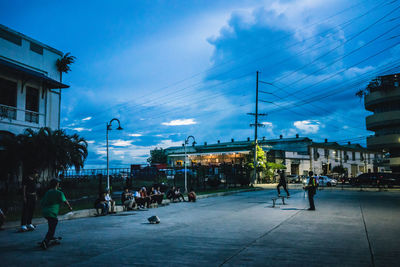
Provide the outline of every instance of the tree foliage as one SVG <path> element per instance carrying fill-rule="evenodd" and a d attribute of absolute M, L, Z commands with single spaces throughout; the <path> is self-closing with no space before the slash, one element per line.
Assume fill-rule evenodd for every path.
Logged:
<path fill-rule="evenodd" d="M 276 169 L 286 169 L 286 166 L 282 164 L 267 161 L 267 154 L 261 147 L 257 145 L 257 172 L 262 173 L 268 178 L 272 178 Z M 246 158 L 246 165 L 245 165 L 248 170 L 254 170 L 254 146 L 253 148 Z"/>
<path fill-rule="evenodd" d="M 56 175 L 65 170 L 72 167 L 79 171 L 83 166 L 88 154 L 87 146 L 87 142 L 76 134 L 71 135 L 67 135 L 64 130 L 57 130 L 53 131 L 49 128 L 45 127 L 36 132 L 31 129 L 27 129 L 24 133 L 16 136 L 11 136 L 2 139 L 0 144 L 4 149 L 1 155 L 1 165 L 10 166 L 8 169 L 8 174 L 15 175 L 18 173 L 18 169 L 22 166 L 23 175 L 28 174 L 34 170 L 42 171 L 47 170 Z"/>
<path fill-rule="evenodd" d="M 58 58 L 56 62 L 57 70 L 61 73 L 67 73 L 71 70 L 70 65 L 75 62 L 76 57 L 70 55 L 70 52 L 69 52 L 64 55 L 64 56 L 59 59 Z"/>
<path fill-rule="evenodd" d="M 163 164 L 166 164 L 167 162 L 167 156 L 164 149 L 162 148 L 158 148 L 156 147 L 155 149 L 150 151 L 150 157 L 146 160 L 151 164 L 159 163 Z"/>

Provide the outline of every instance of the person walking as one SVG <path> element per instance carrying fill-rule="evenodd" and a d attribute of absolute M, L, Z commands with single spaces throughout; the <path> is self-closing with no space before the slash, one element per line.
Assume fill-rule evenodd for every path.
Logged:
<path fill-rule="evenodd" d="M 310 208 L 307 210 L 315 210 L 314 197 L 314 196 L 316 193 L 317 184 L 316 179 L 314 176 L 312 171 L 310 171 L 309 174 L 309 180 L 308 184 L 305 188 L 308 192 L 308 196 Z"/>
<path fill-rule="evenodd" d="M 43 217 L 47 219 L 48 223 L 48 231 L 44 239 L 40 244 L 43 249 L 47 249 L 50 241 L 54 240 L 54 236 L 55 232 L 58 222 L 57 216 L 58 216 L 60 204 L 64 203 L 68 207 L 71 212 L 72 208 L 62 191 L 58 190 L 59 186 L 60 180 L 56 179 L 52 179 L 50 182 L 50 188 L 45 194 L 42 200 L 41 199 L 42 213 Z"/>
<path fill-rule="evenodd" d="M 287 183 L 286 176 L 284 170 L 278 170 L 278 175 L 279 173 L 280 178 L 277 188 L 279 198 L 281 196 L 280 193 L 280 187 L 282 186 L 284 189 L 287 195 L 287 199 L 288 197 L 289 199 L 290 195 L 287 189 Z"/>
<path fill-rule="evenodd" d="M 34 169 L 23 181 L 22 193 L 23 195 L 23 203 L 21 221 L 21 230 L 22 232 L 35 229 L 35 227 L 32 223 L 32 219 L 36 204 L 37 198 L 37 186 L 38 172 Z"/>

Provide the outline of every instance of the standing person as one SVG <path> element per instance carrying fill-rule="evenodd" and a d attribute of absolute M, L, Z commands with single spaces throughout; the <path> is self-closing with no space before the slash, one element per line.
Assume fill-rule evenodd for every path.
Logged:
<path fill-rule="evenodd" d="M 284 170 L 278 170 L 278 171 L 280 178 L 277 188 L 278 194 L 279 197 L 280 195 L 280 187 L 281 185 L 284 189 L 287 195 L 287 199 L 288 197 L 289 199 L 290 195 L 287 189 L 287 185 L 286 176 Z"/>
<path fill-rule="evenodd" d="M 317 185 L 316 179 L 313 175 L 313 173 L 311 170 L 309 173 L 309 180 L 308 184 L 305 188 L 308 192 L 308 196 L 310 208 L 307 210 L 315 210 L 314 199 L 313 200 L 315 193 L 316 195 L 316 191 Z"/>
<path fill-rule="evenodd" d="M 23 196 L 23 203 L 21 221 L 21 231 L 35 230 L 35 226 L 32 223 L 32 219 L 36 204 L 37 198 L 37 187 L 38 171 L 34 170 L 24 179 L 23 184 L 22 192 Z"/>
<path fill-rule="evenodd" d="M 56 179 L 52 179 L 50 182 L 50 188 L 45 194 L 41 202 L 43 218 L 44 217 L 48 220 L 48 231 L 44 239 L 41 243 L 41 247 L 44 249 L 47 249 L 49 242 L 54 239 L 55 232 L 58 221 L 57 216 L 59 212 L 60 203 L 64 203 L 68 207 L 71 212 L 72 208 L 66 198 L 63 192 L 58 189 L 60 180 Z"/>

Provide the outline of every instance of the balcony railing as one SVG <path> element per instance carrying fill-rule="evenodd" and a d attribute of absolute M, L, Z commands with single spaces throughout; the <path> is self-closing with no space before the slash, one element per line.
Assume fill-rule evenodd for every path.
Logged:
<path fill-rule="evenodd" d="M 4 119 L 15 120 L 16 118 L 17 109 L 14 107 L 3 105 L 0 104 L 0 119 Z"/>
<path fill-rule="evenodd" d="M 25 114 L 25 121 L 32 123 L 39 123 L 39 113 L 31 111 L 26 111 Z"/>

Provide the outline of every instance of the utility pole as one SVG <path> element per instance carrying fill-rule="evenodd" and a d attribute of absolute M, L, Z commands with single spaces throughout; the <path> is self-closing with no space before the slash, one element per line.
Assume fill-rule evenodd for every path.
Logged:
<path fill-rule="evenodd" d="M 248 115 L 256 116 L 255 117 L 255 119 L 254 124 L 250 124 L 250 126 L 254 126 L 255 127 L 254 138 L 254 162 L 253 160 L 254 171 L 252 184 L 255 184 L 257 180 L 257 168 L 258 164 L 257 157 L 257 141 L 258 135 L 257 137 L 258 131 L 258 127 L 263 127 L 264 125 L 258 123 L 258 116 L 264 116 L 267 114 L 263 113 L 258 113 L 258 101 L 259 101 L 258 97 L 259 89 L 258 91 L 259 83 L 259 71 L 256 71 L 256 98 L 255 113 L 248 113 Z"/>

